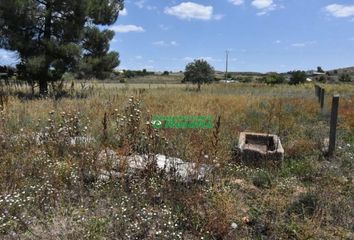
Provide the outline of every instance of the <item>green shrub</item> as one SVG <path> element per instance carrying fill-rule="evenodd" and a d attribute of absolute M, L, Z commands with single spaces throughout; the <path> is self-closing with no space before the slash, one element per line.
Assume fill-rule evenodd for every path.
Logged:
<path fill-rule="evenodd" d="M 344 73 L 340 75 L 339 80 L 341 82 L 351 82 L 352 81 L 351 77 L 348 73 Z"/>
<path fill-rule="evenodd" d="M 293 84 L 296 85 L 301 83 L 305 83 L 306 81 L 306 73 L 303 71 L 298 71 L 300 70 L 296 71 L 289 72 L 290 75 L 291 73 L 291 78 L 289 84 Z"/>
<path fill-rule="evenodd" d="M 283 76 L 279 74 L 273 73 L 268 75 L 264 78 L 264 82 L 267 84 L 280 84 L 285 82 L 285 80 L 284 76 Z"/>

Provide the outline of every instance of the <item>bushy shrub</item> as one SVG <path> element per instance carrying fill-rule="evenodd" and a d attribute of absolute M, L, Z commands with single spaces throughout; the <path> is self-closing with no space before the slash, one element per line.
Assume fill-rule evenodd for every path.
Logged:
<path fill-rule="evenodd" d="M 289 72 L 291 74 L 291 78 L 289 84 L 293 84 L 295 85 L 306 82 L 306 73 L 303 71 L 297 70 L 299 71 L 295 71 Z"/>
<path fill-rule="evenodd" d="M 284 76 L 276 73 L 273 73 L 268 75 L 264 78 L 264 82 L 267 84 L 280 84 L 285 82 L 285 80 Z"/>
<path fill-rule="evenodd" d="M 347 73 L 344 73 L 340 75 L 339 80 L 341 82 L 351 82 L 352 80 L 351 76 Z"/>

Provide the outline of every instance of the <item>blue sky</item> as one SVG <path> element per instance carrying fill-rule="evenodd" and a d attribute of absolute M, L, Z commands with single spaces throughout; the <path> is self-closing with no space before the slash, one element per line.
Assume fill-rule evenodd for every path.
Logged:
<path fill-rule="evenodd" d="M 308 70 L 321 66 L 326 70 L 343 67 L 354 66 L 354 0 L 192 0 L 188 1 L 178 0 L 125 0 L 125 9 L 114 25 L 109 27 L 117 33 L 111 45 L 111 49 L 119 52 L 121 61 L 120 69 L 147 69 L 157 71 L 170 70 L 174 71 L 183 70 L 186 64 L 196 58 L 204 58 L 218 70 L 225 70 L 225 49 L 230 51 L 229 69 L 233 71 L 258 71 L 262 72 L 275 71 L 282 72 L 298 69 Z M 0 51 L 0 64 L 14 63 L 13 54 L 8 52 Z"/>

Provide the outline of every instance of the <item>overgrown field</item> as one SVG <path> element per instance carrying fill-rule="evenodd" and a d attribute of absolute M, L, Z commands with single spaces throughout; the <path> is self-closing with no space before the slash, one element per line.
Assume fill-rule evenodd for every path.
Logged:
<path fill-rule="evenodd" d="M 145 86 L 92 84 L 86 88 L 67 84 L 65 98 L 27 99 L 27 90 L 3 87 L 0 108 L 0 239 L 221 239 L 354 239 L 354 85 L 324 85 L 327 95 L 324 112 L 320 111 L 313 85 L 291 86 L 286 85 L 272 86 L 249 84 L 222 85 L 218 84 L 203 86 L 201 92 L 195 92 L 192 88 L 161 86 L 156 88 Z M 104 178 L 100 177 L 103 170 L 110 172 L 113 163 L 99 156 L 112 149 L 118 156 L 128 156 L 136 154 L 162 154 L 198 164 L 207 164 L 212 169 L 202 181 L 182 182 L 150 166 L 133 174 L 127 171 Z M 285 158 L 282 168 L 257 168 L 241 164 L 237 161 L 236 148 L 239 134 L 242 130 L 278 134 L 285 150 Z M 149 120 L 155 115 L 173 116 L 188 115 L 211 115 L 217 120 L 213 129 L 153 129 Z M 331 94 L 341 93 L 336 156 L 329 159 L 322 154 L 323 142 L 329 132 L 329 117 Z"/>

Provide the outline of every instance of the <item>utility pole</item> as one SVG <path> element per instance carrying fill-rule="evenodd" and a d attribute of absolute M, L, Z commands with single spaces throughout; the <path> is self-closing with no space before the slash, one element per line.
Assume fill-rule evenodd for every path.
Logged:
<path fill-rule="evenodd" d="M 228 70 L 228 64 L 229 50 L 226 50 L 226 67 L 225 76 L 225 80 L 227 80 Z"/>

